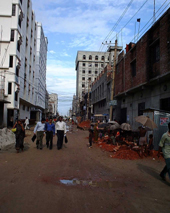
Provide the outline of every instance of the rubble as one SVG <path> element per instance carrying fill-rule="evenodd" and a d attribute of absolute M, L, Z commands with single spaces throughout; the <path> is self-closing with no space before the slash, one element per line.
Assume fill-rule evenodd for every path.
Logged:
<path fill-rule="evenodd" d="M 4 129 L 0 129 L 0 149 L 2 149 L 4 147 L 13 143 L 15 143 L 15 135 L 11 130 L 7 128 L 2 128 Z"/>

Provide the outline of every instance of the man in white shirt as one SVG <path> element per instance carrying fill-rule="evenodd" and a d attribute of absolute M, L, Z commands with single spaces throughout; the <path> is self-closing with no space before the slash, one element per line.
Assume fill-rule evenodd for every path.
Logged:
<path fill-rule="evenodd" d="M 62 148 L 64 135 L 66 134 L 66 124 L 63 120 L 63 117 L 61 116 L 60 115 L 59 120 L 60 121 L 56 122 L 56 131 L 58 139 L 57 140 L 57 148 L 58 150 Z"/>
<path fill-rule="evenodd" d="M 26 119 L 24 123 L 25 125 L 25 129 L 27 129 L 28 128 L 29 130 L 28 124 L 29 126 L 29 121 L 27 117 L 26 118 Z"/>
<path fill-rule="evenodd" d="M 45 119 L 42 119 L 41 122 L 38 122 L 34 129 L 34 135 L 35 135 L 37 131 L 37 142 L 36 140 L 37 150 L 39 147 L 41 151 L 43 147 L 43 137 L 45 133 L 44 128 L 45 130 Z"/>

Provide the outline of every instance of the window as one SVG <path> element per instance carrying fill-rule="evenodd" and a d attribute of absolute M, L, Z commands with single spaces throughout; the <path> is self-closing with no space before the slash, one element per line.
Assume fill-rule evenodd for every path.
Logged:
<path fill-rule="evenodd" d="M 84 68 L 85 67 L 85 63 L 83 63 Z"/>
<path fill-rule="evenodd" d="M 89 67 L 92 67 L 92 63 L 89 63 Z"/>
<path fill-rule="evenodd" d="M 13 67 L 13 56 L 10 56 L 9 63 L 9 67 Z"/>
<path fill-rule="evenodd" d="M 21 5 L 22 4 L 22 0 L 20 0 Z"/>
<path fill-rule="evenodd" d="M 90 54 L 89 59 L 90 60 L 92 60 L 92 56 Z"/>
<path fill-rule="evenodd" d="M 29 111 L 29 107 L 27 105 L 27 111 Z"/>
<path fill-rule="evenodd" d="M 16 5 L 14 4 L 12 4 L 12 16 L 15 16 L 16 12 Z"/>
<path fill-rule="evenodd" d="M 95 63 L 95 67 L 98 67 L 98 65 L 99 64 Z"/>
<path fill-rule="evenodd" d="M 101 66 L 102 67 L 105 65 L 102 63 Z"/>
<path fill-rule="evenodd" d="M 82 85 L 83 89 L 85 86 L 83 83 Z"/>
<path fill-rule="evenodd" d="M 91 78 L 88 78 L 89 81 L 91 81 Z"/>
<path fill-rule="evenodd" d="M 82 77 L 82 80 L 85 80 L 85 77 Z"/>
<path fill-rule="evenodd" d="M 8 85 L 8 94 L 12 94 L 12 83 L 9 82 Z"/>
<path fill-rule="evenodd" d="M 83 55 L 83 60 L 87 59 L 86 58 L 86 57 L 87 56 Z"/>
<path fill-rule="evenodd" d="M 167 99 L 160 99 L 160 108 L 161 110 L 170 111 L 170 98 L 165 98 Z"/>
<path fill-rule="evenodd" d="M 132 77 L 135 77 L 136 75 L 136 61 L 135 59 L 132 63 L 131 61 L 131 67 Z"/>
<path fill-rule="evenodd" d="M 152 51 L 153 57 L 153 63 L 155 63 L 159 61 L 160 59 L 160 46 L 158 41 L 153 47 Z"/>
<path fill-rule="evenodd" d="M 85 74 L 85 70 L 82 70 L 82 73 Z"/>
<path fill-rule="evenodd" d="M 19 15 L 18 20 L 18 24 L 20 27 L 21 29 L 21 19 Z"/>
<path fill-rule="evenodd" d="M 18 41 L 17 44 L 17 49 L 20 53 L 20 41 Z"/>
<path fill-rule="evenodd" d="M 19 69 L 17 65 L 16 70 L 16 76 L 20 77 L 19 76 Z"/>
<path fill-rule="evenodd" d="M 103 57 L 102 55 L 101 60 L 104 60 L 104 56 Z"/>
<path fill-rule="evenodd" d="M 145 102 L 141 103 L 139 103 L 138 106 L 138 116 L 143 115 L 143 111 L 145 108 Z"/>
<path fill-rule="evenodd" d="M 23 105 L 23 110 L 25 110 L 25 105 Z"/>
<path fill-rule="evenodd" d="M 98 74 L 98 71 L 95 71 L 95 74 Z"/>
<path fill-rule="evenodd" d="M 109 60 L 109 55 L 108 57 L 108 62 Z"/>
<path fill-rule="evenodd" d="M 15 101 L 18 101 L 18 94 L 19 93 L 15 92 Z"/>
<path fill-rule="evenodd" d="M 90 69 L 88 73 L 91 74 L 91 70 Z"/>
<path fill-rule="evenodd" d="M 14 41 L 14 35 L 15 31 L 13 30 L 11 30 L 11 37 L 10 41 Z"/>
<path fill-rule="evenodd" d="M 98 60 L 98 56 L 95 56 L 95 60 Z"/>

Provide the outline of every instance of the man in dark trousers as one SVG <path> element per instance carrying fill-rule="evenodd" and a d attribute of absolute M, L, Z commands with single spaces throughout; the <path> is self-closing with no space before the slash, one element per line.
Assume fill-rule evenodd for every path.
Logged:
<path fill-rule="evenodd" d="M 44 130 L 45 130 L 46 134 L 46 144 L 48 149 L 48 146 L 50 150 L 52 149 L 53 145 L 53 137 L 55 137 L 55 126 L 53 122 L 52 124 L 52 118 L 50 118 L 49 122 L 46 122 Z M 49 146 L 49 142 L 50 142 L 50 146 Z"/>
<path fill-rule="evenodd" d="M 62 148 L 64 135 L 66 135 L 66 124 L 63 120 L 63 117 L 61 116 L 60 115 L 59 120 L 60 121 L 56 122 L 56 131 L 58 139 L 57 140 L 57 148 L 58 150 Z"/>

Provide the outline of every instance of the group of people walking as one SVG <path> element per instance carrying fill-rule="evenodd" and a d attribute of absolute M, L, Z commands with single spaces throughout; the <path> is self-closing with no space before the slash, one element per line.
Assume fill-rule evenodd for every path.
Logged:
<path fill-rule="evenodd" d="M 53 147 L 53 139 L 57 134 L 57 148 L 58 150 L 62 149 L 64 136 L 66 136 L 66 124 L 63 120 L 63 118 L 64 117 L 60 116 L 57 122 L 54 123 L 51 117 L 48 121 L 44 119 L 43 119 L 39 122 L 36 125 L 34 129 L 34 134 L 36 138 L 36 143 L 37 149 L 38 149 L 42 150 L 43 146 L 43 138 L 46 134 L 46 146 L 51 150 Z M 24 146 L 25 128 L 21 120 L 17 120 L 13 127 L 13 129 L 15 129 L 16 144 L 15 146 L 18 154 L 21 149 L 23 151 Z"/>
<path fill-rule="evenodd" d="M 47 121 L 44 119 L 43 118 L 41 122 L 38 122 L 34 129 L 34 135 L 37 135 L 37 139 L 36 141 L 37 149 L 39 149 L 39 147 L 42 151 L 43 145 L 43 138 L 46 133 L 46 146 L 51 150 L 53 147 L 53 139 L 57 134 L 57 149 L 59 150 L 62 148 L 63 144 L 63 139 L 65 135 L 66 137 L 66 124 L 63 120 L 63 118 L 64 117 L 60 116 L 58 121 L 55 123 L 54 124 L 51 117 L 49 120 L 50 121 Z"/>

